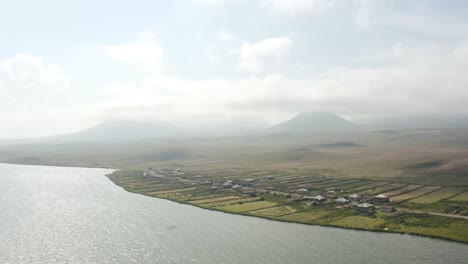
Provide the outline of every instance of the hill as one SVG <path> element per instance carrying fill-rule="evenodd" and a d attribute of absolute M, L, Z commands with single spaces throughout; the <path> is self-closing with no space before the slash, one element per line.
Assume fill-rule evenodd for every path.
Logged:
<path fill-rule="evenodd" d="M 179 129 L 165 122 L 154 120 L 149 121 L 147 120 L 129 120 L 120 120 L 106 121 L 87 129 L 77 133 L 59 136 L 58 138 L 64 141 L 66 140 L 71 141 L 109 141 L 132 140 L 167 137 L 176 135 L 180 133 Z"/>

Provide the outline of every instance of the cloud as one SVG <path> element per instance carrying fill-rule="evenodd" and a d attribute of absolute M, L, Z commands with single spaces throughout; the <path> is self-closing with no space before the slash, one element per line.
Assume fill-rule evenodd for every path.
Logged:
<path fill-rule="evenodd" d="M 384 52 L 380 59 L 386 61 L 385 65 L 377 67 L 340 68 L 332 69 L 319 76 L 304 78 L 290 78 L 280 75 L 270 75 L 260 78 L 195 80 L 184 80 L 168 76 L 150 76 L 140 81 L 110 83 L 103 91 L 107 100 L 95 106 L 96 111 L 103 117 L 133 116 L 155 118 L 181 123 L 192 120 L 201 120 L 213 118 L 246 118 L 273 122 L 305 110 L 334 112 L 356 119 L 419 114 L 454 113 L 468 113 L 466 105 L 468 98 L 468 76 L 464 73 L 468 65 L 468 40 L 454 47 L 443 46 L 433 47 L 408 46 L 401 43 L 394 46 L 399 52 L 394 52 L 392 47 L 389 52 Z"/>
<path fill-rule="evenodd" d="M 255 73 L 261 72 L 265 70 L 265 62 L 273 63 L 281 60 L 289 51 L 293 43 L 291 39 L 287 37 L 277 37 L 275 38 L 270 38 L 251 44 L 249 42 L 245 42 L 240 49 L 236 49 L 231 53 L 236 54 L 240 57 L 237 64 L 238 69 L 243 71 Z"/>
<path fill-rule="evenodd" d="M 325 10 L 334 6 L 334 0 L 259 0 L 260 6 L 272 14 L 276 14 L 292 16 L 309 14 L 313 12 L 320 12 Z"/>
<path fill-rule="evenodd" d="M 2 86 L 9 91 L 33 91 L 46 92 L 47 90 L 56 91 L 63 91 L 69 88 L 70 83 L 70 79 L 63 69 L 63 67 L 57 64 L 47 64 L 43 62 L 41 58 L 25 53 L 20 53 L 5 61 L 0 64 L 0 86 Z"/>
<path fill-rule="evenodd" d="M 224 30 L 221 30 L 217 35 L 217 39 L 221 41 L 233 41 L 237 40 L 237 37 L 233 35 L 233 34 L 228 31 Z"/>
<path fill-rule="evenodd" d="M 142 32 L 134 43 L 124 45 L 108 46 L 103 47 L 106 54 L 118 61 L 131 67 L 147 72 L 156 72 L 160 71 L 164 68 L 163 63 L 163 49 L 156 41 L 155 33 L 150 32 Z"/>

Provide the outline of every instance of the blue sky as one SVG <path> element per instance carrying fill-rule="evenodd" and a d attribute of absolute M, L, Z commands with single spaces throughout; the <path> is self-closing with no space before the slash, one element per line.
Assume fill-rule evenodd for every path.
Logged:
<path fill-rule="evenodd" d="M 115 1 L 0 0 L 0 19 L 0 113 L 4 120 L 0 138 L 39 136 L 77 131 L 104 120 L 119 118 L 143 118 L 160 119 L 174 123 L 239 122 L 261 126 L 275 123 L 302 111 L 332 111 L 359 122 L 378 117 L 428 113 L 467 113 L 468 79 L 464 73 L 468 65 L 468 5 L 467 1 L 336 0 L 233 0 Z"/>

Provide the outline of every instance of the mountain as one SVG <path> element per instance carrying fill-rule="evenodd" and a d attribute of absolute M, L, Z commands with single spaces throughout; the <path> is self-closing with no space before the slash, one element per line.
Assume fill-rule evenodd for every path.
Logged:
<path fill-rule="evenodd" d="M 174 136 L 180 133 L 179 129 L 165 122 L 153 120 L 150 121 L 146 120 L 132 120 L 129 119 L 125 120 L 120 120 L 106 121 L 87 129 L 77 133 L 65 135 L 57 136 L 58 139 L 63 140 L 71 141 L 75 140 L 80 141 L 109 141 L 132 140 L 150 138 L 157 138 Z"/>
<path fill-rule="evenodd" d="M 303 112 L 290 119 L 272 127 L 271 130 L 278 132 L 328 132 L 349 131 L 355 129 L 357 126 L 351 122 L 337 115 L 332 113 L 322 112 Z"/>

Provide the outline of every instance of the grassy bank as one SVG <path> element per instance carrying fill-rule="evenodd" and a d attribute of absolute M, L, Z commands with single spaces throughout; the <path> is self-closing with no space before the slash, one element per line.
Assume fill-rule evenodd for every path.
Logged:
<path fill-rule="evenodd" d="M 113 182 L 128 191 L 191 205 L 206 209 L 257 217 L 280 221 L 382 232 L 403 233 L 439 238 L 468 243 L 468 220 L 410 212 L 404 213 L 404 210 L 412 210 L 462 214 L 466 214 L 467 201 L 449 200 L 454 197 L 464 197 L 465 188 L 453 188 L 445 190 L 443 186 L 431 188 L 427 186 L 410 186 L 403 184 L 388 182 L 376 182 L 367 180 L 330 178 L 317 172 L 290 172 L 276 171 L 273 177 L 270 172 L 254 171 L 243 171 L 238 173 L 222 171 L 203 172 L 199 171 L 145 170 L 135 170 L 131 171 L 117 171 L 108 176 Z M 351 193 L 376 194 L 385 186 L 389 186 L 389 190 L 397 196 L 407 193 L 407 200 L 389 203 L 399 208 L 399 212 L 383 213 L 379 208 L 385 204 L 374 203 L 376 210 L 371 214 L 359 213 L 351 203 L 343 207 L 333 200 L 338 197 L 343 197 Z M 310 206 L 303 196 L 320 194 L 330 197 L 326 202 Z M 417 202 L 424 201 L 423 196 L 427 194 L 431 202 L 437 195 L 444 199 L 429 203 L 411 203 L 412 198 Z M 297 193 L 293 191 L 299 187 L 307 189 L 307 193 Z M 222 186 L 232 180 L 231 186 Z M 451 196 L 446 194 L 452 190 Z"/>

